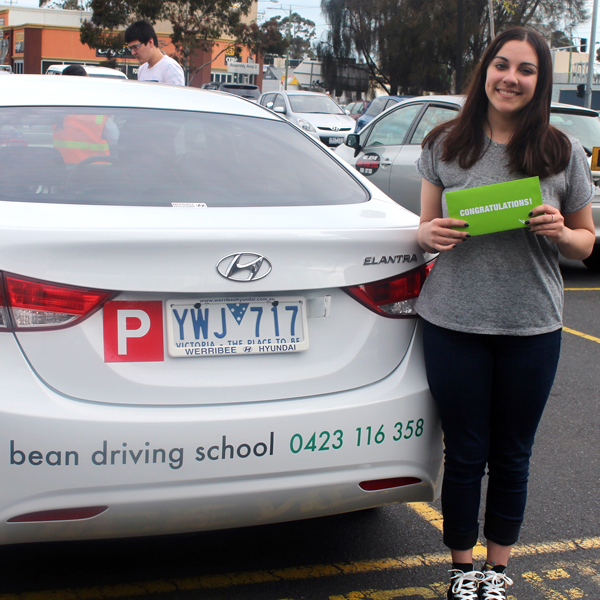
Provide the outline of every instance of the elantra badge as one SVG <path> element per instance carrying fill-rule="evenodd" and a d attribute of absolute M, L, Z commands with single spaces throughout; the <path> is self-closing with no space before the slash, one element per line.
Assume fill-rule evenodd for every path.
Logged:
<path fill-rule="evenodd" d="M 271 272 L 272 268 L 271 263 L 264 256 L 254 253 L 244 252 L 246 253 L 239 253 L 231 254 L 223 258 L 217 263 L 216 267 L 220 275 L 228 279 L 235 281 L 254 281 L 259 280 L 265 277 Z"/>

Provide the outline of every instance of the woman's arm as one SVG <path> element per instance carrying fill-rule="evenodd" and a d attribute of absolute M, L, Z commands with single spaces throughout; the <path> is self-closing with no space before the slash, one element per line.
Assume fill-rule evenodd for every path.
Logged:
<path fill-rule="evenodd" d="M 425 179 L 422 179 L 421 196 L 421 215 L 418 233 L 418 242 L 422 249 L 431 253 L 450 250 L 458 243 L 462 242 L 470 236 L 467 232 L 453 230 L 452 227 L 468 227 L 468 223 L 462 220 L 443 218 L 441 199 L 444 188 L 433 184 Z"/>
<path fill-rule="evenodd" d="M 558 209 L 545 204 L 533 209 L 530 214 L 532 218 L 525 223 L 531 225 L 530 230 L 536 234 L 545 236 L 556 244 L 561 254 L 566 258 L 577 260 L 582 260 L 590 256 L 596 239 L 591 204 L 587 205 L 581 209 L 563 216 Z"/>

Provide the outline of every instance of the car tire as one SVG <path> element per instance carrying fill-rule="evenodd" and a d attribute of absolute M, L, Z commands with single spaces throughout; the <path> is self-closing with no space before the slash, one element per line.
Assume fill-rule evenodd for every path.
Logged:
<path fill-rule="evenodd" d="M 587 268 L 591 270 L 596 272 L 600 272 L 600 243 L 595 243 L 592 253 L 589 257 L 583 260 L 583 262 Z"/>

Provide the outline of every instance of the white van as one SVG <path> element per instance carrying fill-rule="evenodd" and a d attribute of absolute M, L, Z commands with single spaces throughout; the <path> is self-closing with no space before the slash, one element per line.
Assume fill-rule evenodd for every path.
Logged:
<path fill-rule="evenodd" d="M 87 72 L 88 76 L 93 77 L 108 78 L 127 79 L 127 76 L 121 71 L 114 69 L 104 67 L 85 65 L 81 65 Z M 45 74 L 50 75 L 62 75 L 64 69 L 71 65 L 65 64 L 57 64 L 55 65 L 51 65 L 47 70 Z"/>

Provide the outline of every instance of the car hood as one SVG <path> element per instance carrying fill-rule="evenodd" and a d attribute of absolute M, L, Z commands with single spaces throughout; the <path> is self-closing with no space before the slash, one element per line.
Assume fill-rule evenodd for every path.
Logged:
<path fill-rule="evenodd" d="M 324 114 L 318 113 L 294 113 L 294 116 L 298 119 L 304 119 L 310 122 L 314 126 L 320 128 L 326 127 L 328 128 L 337 127 L 354 129 L 355 123 L 353 119 L 347 115 Z"/>

